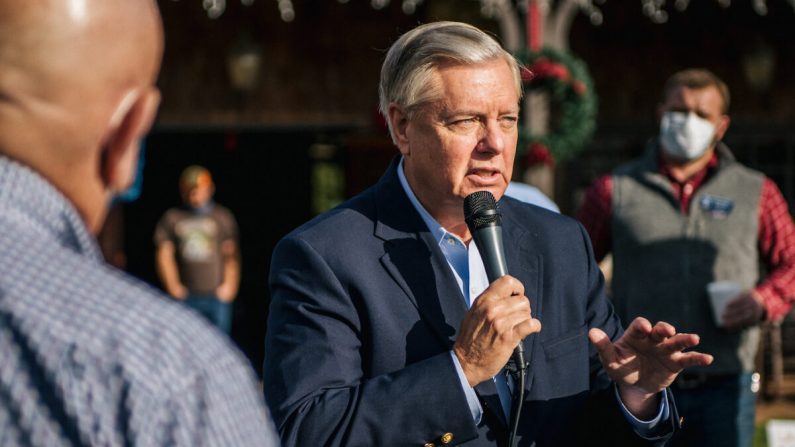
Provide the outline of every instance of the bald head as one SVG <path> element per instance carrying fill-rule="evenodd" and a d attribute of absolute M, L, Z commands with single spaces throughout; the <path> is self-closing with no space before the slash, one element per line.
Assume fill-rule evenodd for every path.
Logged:
<path fill-rule="evenodd" d="M 154 86 L 162 53 L 162 25 L 154 0 L 0 0 L 0 153 L 20 161 L 41 173 L 66 194 L 84 214 L 97 215 L 81 204 L 85 201 L 99 199 L 101 194 L 112 188 L 112 172 L 103 172 L 102 164 L 111 156 L 122 157 L 123 153 L 107 153 L 112 144 L 131 144 L 149 129 L 158 97 Z"/>
<path fill-rule="evenodd" d="M 0 0 L 0 65 L 15 74 L 25 73 L 25 80 L 0 73 L 0 87 L 8 94 L 21 89 L 20 94 L 35 94 L 43 100 L 54 101 L 68 98 L 72 94 L 64 91 L 66 87 L 86 89 L 93 92 L 123 88 L 136 83 L 151 82 L 158 69 L 162 43 L 162 32 L 158 13 L 153 0 L 27 0 L 22 2 L 14 0 Z M 109 84 L 97 85 L 95 81 L 105 81 Z"/>

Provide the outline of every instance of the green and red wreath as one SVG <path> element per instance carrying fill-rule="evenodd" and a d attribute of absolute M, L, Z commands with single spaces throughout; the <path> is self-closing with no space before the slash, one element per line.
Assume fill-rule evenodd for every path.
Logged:
<path fill-rule="evenodd" d="M 539 51 L 523 50 L 516 55 L 517 60 L 527 68 L 522 73 L 525 94 L 535 90 L 542 90 L 549 93 L 550 101 L 550 121 L 549 132 L 545 135 L 535 135 L 526 130 L 520 132 L 517 156 L 527 160 L 530 164 L 539 163 L 549 164 L 554 160 L 562 161 L 572 158 L 583 149 L 593 134 L 596 126 L 597 100 L 590 75 L 584 62 L 573 55 L 549 48 L 544 48 Z"/>

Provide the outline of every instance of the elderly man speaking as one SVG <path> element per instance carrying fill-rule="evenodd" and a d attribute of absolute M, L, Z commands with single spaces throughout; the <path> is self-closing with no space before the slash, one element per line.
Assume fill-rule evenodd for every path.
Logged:
<path fill-rule="evenodd" d="M 382 68 L 380 87 L 381 108 L 400 153 L 376 186 L 285 236 L 274 251 L 270 281 L 272 297 L 266 340 L 265 390 L 285 446 L 362 446 L 505 445 L 510 438 L 522 446 L 662 444 L 681 423 L 667 388 L 684 366 L 709 364 L 711 356 L 688 350 L 699 342 L 696 334 L 677 334 L 672 326 L 638 318 L 624 331 L 603 292 L 603 279 L 595 262 L 587 235 L 577 221 L 503 196 L 511 175 L 517 141 L 521 83 L 518 63 L 493 38 L 465 23 L 440 22 L 423 25 L 403 35 L 391 47 Z M 462 211 L 465 196 L 486 190 L 499 200 L 508 274 L 490 283 Z M 504 374 L 506 362 L 520 342 L 529 365 L 515 437 L 509 431 L 519 382 Z"/>

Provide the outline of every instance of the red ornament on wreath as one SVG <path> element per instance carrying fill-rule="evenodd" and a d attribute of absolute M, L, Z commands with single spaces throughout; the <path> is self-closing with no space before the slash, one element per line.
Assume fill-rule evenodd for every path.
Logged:
<path fill-rule="evenodd" d="M 540 58 L 528 69 L 534 74 L 534 78 L 536 81 L 548 78 L 554 78 L 566 81 L 570 79 L 570 74 L 567 68 L 563 65 L 549 60 L 545 58 Z"/>
<path fill-rule="evenodd" d="M 540 143 L 531 143 L 523 160 L 523 167 L 526 169 L 542 165 L 547 166 L 554 167 L 555 163 L 554 159 L 548 148 L 544 145 Z"/>
<path fill-rule="evenodd" d="M 544 135 L 535 135 L 525 130 L 520 132 L 518 149 L 520 157 L 528 156 L 528 153 L 541 147 L 549 153 L 551 159 L 565 160 L 573 157 L 584 148 L 595 130 L 595 122 L 597 107 L 597 100 L 592 87 L 592 81 L 584 62 L 572 55 L 549 48 L 544 48 L 540 51 L 522 50 L 515 57 L 526 67 L 522 71 L 522 80 L 526 92 L 542 90 L 546 92 L 558 112 L 549 127 L 551 131 Z"/>

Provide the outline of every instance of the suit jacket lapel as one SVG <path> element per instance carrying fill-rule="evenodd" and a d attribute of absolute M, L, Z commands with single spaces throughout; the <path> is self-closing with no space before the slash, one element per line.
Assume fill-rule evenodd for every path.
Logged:
<path fill-rule="evenodd" d="M 516 277 L 524 286 L 526 295 L 530 301 L 531 309 L 533 317 L 543 322 L 543 313 L 541 295 L 543 289 L 542 278 L 542 258 L 535 246 L 534 240 L 535 236 L 526 230 L 526 224 L 516 219 L 507 203 L 500 203 L 503 216 L 504 246 L 507 268 L 510 275 Z M 525 389 L 529 389 L 532 383 L 533 369 L 532 362 L 538 338 L 537 334 L 532 334 L 523 340 L 526 361 L 530 363 Z"/>
<path fill-rule="evenodd" d="M 431 326 L 443 345 L 449 349 L 455 341 L 458 329 L 466 311 L 463 297 L 438 245 L 401 187 L 396 171 L 398 162 L 397 157 L 391 164 L 386 173 L 376 186 L 376 222 L 375 235 L 385 241 L 385 252 L 380 261 L 411 303 L 418 309 L 425 322 Z"/>

